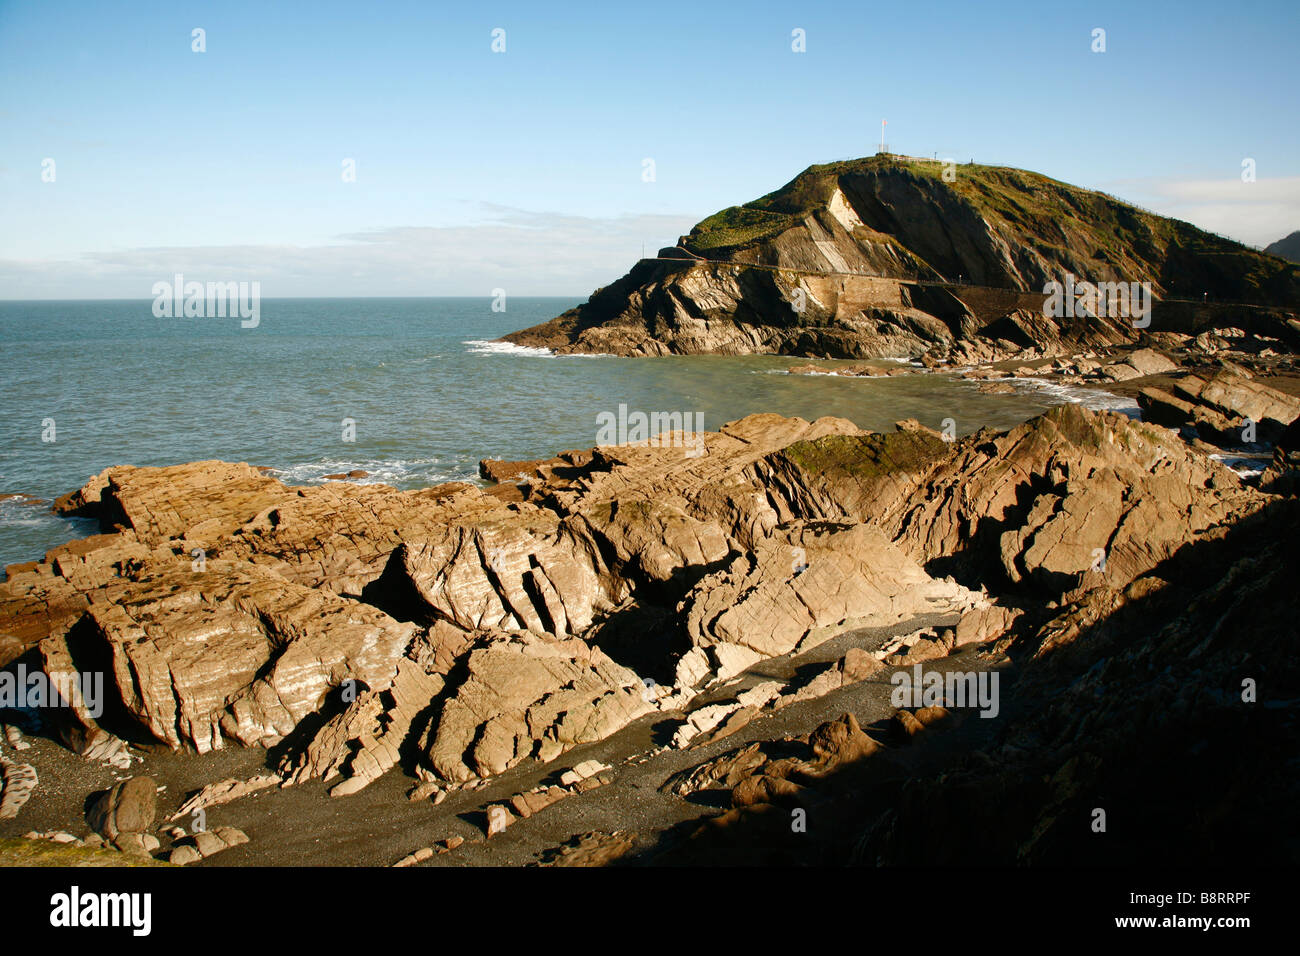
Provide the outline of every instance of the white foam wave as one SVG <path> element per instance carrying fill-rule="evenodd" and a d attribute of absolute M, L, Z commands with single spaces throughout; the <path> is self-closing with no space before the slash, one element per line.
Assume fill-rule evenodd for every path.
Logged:
<path fill-rule="evenodd" d="M 320 484 L 341 479 L 325 477 L 359 470 L 367 473 L 365 477 L 345 479 L 357 484 L 384 484 L 408 488 L 430 486 L 450 481 L 471 481 L 477 479 L 477 464 L 468 462 L 448 462 L 435 458 L 345 461 L 339 460 L 322 460 L 300 463 L 280 468 L 272 468 L 270 474 L 289 485 Z"/>
<path fill-rule="evenodd" d="M 1265 455 L 1259 455 L 1247 456 L 1215 453 L 1208 456 L 1211 458 L 1220 461 L 1240 477 L 1254 477 L 1260 475 L 1270 465 L 1271 459 Z"/>
<path fill-rule="evenodd" d="M 468 340 L 461 343 L 470 347 L 468 351 L 472 354 L 489 354 L 540 357 L 554 357 L 554 353 L 549 349 L 541 347 L 529 347 L 501 341 L 477 340 Z"/>
<path fill-rule="evenodd" d="M 0 526 L 11 528 L 54 529 L 71 525 L 74 530 L 68 534 L 69 538 L 95 533 L 98 529 L 98 522 L 93 519 L 64 516 L 51 511 L 51 500 L 27 495 L 0 499 Z"/>
<path fill-rule="evenodd" d="M 1045 397 L 1081 405 L 1091 410 L 1107 410 L 1120 412 L 1136 420 L 1141 420 L 1141 411 L 1131 398 L 1090 387 L 1073 385 L 1038 377 L 1005 377 L 986 381 L 1003 382 L 1019 387 L 1017 390 L 1039 392 Z"/>

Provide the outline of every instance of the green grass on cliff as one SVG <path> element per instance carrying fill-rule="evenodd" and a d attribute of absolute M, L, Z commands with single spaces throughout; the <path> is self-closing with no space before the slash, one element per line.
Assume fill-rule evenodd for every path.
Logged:
<path fill-rule="evenodd" d="M 794 217 L 748 206 L 742 206 L 725 209 L 709 217 L 694 228 L 691 235 L 690 248 L 699 254 L 721 248 L 747 245 L 776 235 L 795 223 Z"/>

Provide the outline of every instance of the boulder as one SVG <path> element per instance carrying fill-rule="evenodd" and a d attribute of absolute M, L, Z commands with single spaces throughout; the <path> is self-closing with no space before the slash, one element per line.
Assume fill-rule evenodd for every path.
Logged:
<path fill-rule="evenodd" d="M 982 644 L 999 638 L 1010 628 L 1023 612 L 1018 609 L 993 604 L 985 607 L 976 607 L 965 613 L 955 629 L 954 644 L 958 647 L 973 644 Z"/>
<path fill-rule="evenodd" d="M 175 844 L 169 856 L 169 862 L 175 865 L 187 865 L 212 856 L 239 845 L 249 842 L 249 838 L 243 831 L 230 827 L 219 827 L 211 831 L 202 831 L 183 838 Z"/>
<path fill-rule="evenodd" d="M 497 804 L 487 808 L 487 823 L 486 836 L 490 838 L 501 833 L 514 822 L 514 818 L 509 809 L 503 805 Z"/>
<path fill-rule="evenodd" d="M 761 774 L 743 778 L 732 790 L 731 805 L 738 808 L 752 806 L 759 804 L 774 804 L 784 806 L 798 806 L 805 802 L 806 788 L 790 780 Z"/>
<path fill-rule="evenodd" d="M 1144 373 L 1125 362 L 1106 365 L 1101 368 L 1099 373 L 1101 377 L 1112 382 L 1123 382 L 1142 377 Z"/>
<path fill-rule="evenodd" d="M 1143 376 L 1161 374 L 1177 370 L 1179 366 L 1166 356 L 1152 349 L 1147 348 L 1137 350 L 1130 353 L 1125 357 L 1125 363 L 1133 368 Z"/>
<path fill-rule="evenodd" d="M 151 777 L 137 776 L 125 780 L 99 796 L 90 805 L 86 814 L 86 820 L 91 829 L 111 841 L 115 841 L 123 834 L 144 834 L 153 827 L 157 811 L 157 784 Z"/>
<path fill-rule="evenodd" d="M 17 816 L 22 807 L 27 803 L 38 784 L 38 777 L 35 767 L 29 764 L 12 762 L 0 755 L 0 819 L 11 819 Z"/>
<path fill-rule="evenodd" d="M 809 741 L 813 754 L 819 761 L 824 772 L 870 756 L 880 749 L 880 745 L 862 730 L 854 714 L 848 713 L 837 719 L 820 725 L 810 736 Z"/>

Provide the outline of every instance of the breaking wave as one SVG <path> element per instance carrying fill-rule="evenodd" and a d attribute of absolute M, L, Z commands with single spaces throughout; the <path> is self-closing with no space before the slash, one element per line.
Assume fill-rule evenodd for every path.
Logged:
<path fill-rule="evenodd" d="M 509 355 L 535 357 L 555 357 L 555 353 L 547 348 L 522 346 L 507 342 L 484 340 L 468 340 L 461 343 L 470 347 L 467 351 L 473 354 L 484 354 Z"/>
<path fill-rule="evenodd" d="M 349 471 L 359 470 L 367 473 L 365 477 L 346 479 L 359 484 L 385 484 L 407 489 L 431 486 L 450 481 L 478 481 L 477 461 L 446 461 L 438 457 L 429 458 L 345 461 L 341 460 L 319 460 L 270 469 L 269 474 L 289 485 L 303 485 L 320 484 L 330 480 L 327 475 L 346 475 Z"/>

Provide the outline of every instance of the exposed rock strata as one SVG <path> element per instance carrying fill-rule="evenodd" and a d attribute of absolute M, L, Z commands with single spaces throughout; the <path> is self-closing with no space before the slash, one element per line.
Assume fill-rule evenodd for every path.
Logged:
<path fill-rule="evenodd" d="M 525 633 L 514 635 L 487 636 L 469 652 L 465 664 L 468 676 L 443 703 L 428 748 L 428 760 L 443 778 L 458 782 L 502 772 L 529 756 L 548 762 L 576 744 L 602 739 L 653 708 L 643 695 L 643 684 L 636 674 L 580 640 L 561 640 Z"/>
<path fill-rule="evenodd" d="M 996 644 L 1023 662 L 1015 685 L 1016 711 L 971 740 L 971 746 L 945 755 L 928 736 L 953 726 L 956 715 L 936 707 L 902 712 L 867 733 L 885 747 L 870 747 L 829 775 L 816 773 L 812 741 L 761 740 L 695 768 L 672 781 L 679 793 L 710 786 L 731 789 L 734 808 L 651 858 L 654 863 L 851 863 L 906 866 L 919 856 L 938 865 L 1136 865 L 1154 857 L 1182 865 L 1250 859 L 1285 864 L 1296 860 L 1296 840 L 1275 828 L 1298 796 L 1295 776 L 1283 770 L 1293 759 L 1300 677 L 1297 670 L 1290 590 L 1297 571 L 1294 540 L 1300 515 L 1293 499 L 1274 498 L 1259 512 L 1196 542 L 1120 588 L 1102 582 L 1059 605 L 1039 607 Z M 782 833 L 765 809 L 791 802 L 816 809 L 821 833 L 790 838 L 787 815 Z M 812 737 L 853 737 L 824 725 Z M 1107 833 L 1095 830 L 1098 809 L 1106 812 Z"/>
<path fill-rule="evenodd" d="M 1160 426 L 1065 405 L 1005 433 L 983 432 L 952 442 L 912 422 L 891 434 L 869 434 L 840 419 L 803 420 L 756 414 L 701 437 L 699 456 L 647 444 L 599 448 L 536 464 L 513 503 L 464 483 L 407 493 L 376 484 L 289 488 L 240 464 L 109 470 L 73 497 L 76 507 L 119 529 L 52 551 L 45 561 L 12 568 L 0 592 L 0 623 L 17 654 L 35 648 L 51 675 L 103 668 L 110 704 L 99 718 L 75 701 L 63 736 L 83 753 L 108 753 L 127 740 L 205 751 L 231 744 L 284 747 L 276 781 L 324 778 L 338 797 L 354 793 L 398 765 L 422 778 L 425 797 L 599 740 L 654 711 L 679 713 L 678 746 L 724 737 L 761 715 L 868 677 L 882 668 L 941 657 L 961 646 L 1001 639 L 1025 625 L 1025 607 L 1121 590 L 1191 543 L 1215 538 L 1270 500 Z M 701 689 L 855 626 L 893 624 L 934 610 L 960 616 L 956 629 L 918 632 L 869 656 L 858 651 L 792 687 L 775 681 L 693 708 Z M 211 805 L 265 785 L 261 780 L 229 783 L 192 799 L 193 806 Z M 539 810 L 549 797 L 521 799 L 510 819 Z M 207 501 L 204 513 L 191 511 L 191 494 Z"/>
<path fill-rule="evenodd" d="M 1145 388 L 1137 395 L 1145 418 L 1156 423 L 1178 428 L 1190 425 L 1201 439 L 1217 444 L 1236 445 L 1278 441 L 1291 423 L 1300 417 L 1300 399 L 1264 384 L 1225 370 L 1204 378 L 1191 374 L 1173 382 L 1173 394 L 1159 388 Z"/>

